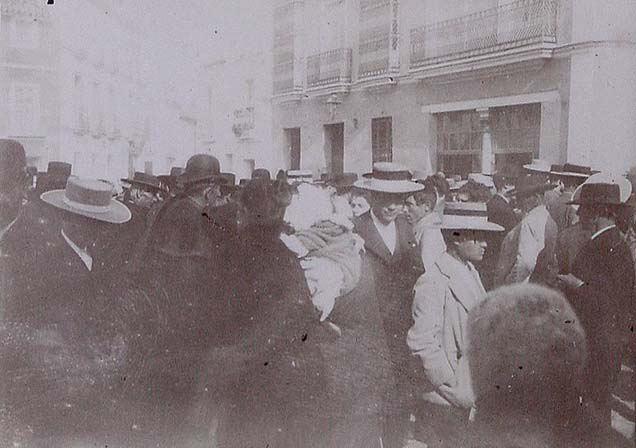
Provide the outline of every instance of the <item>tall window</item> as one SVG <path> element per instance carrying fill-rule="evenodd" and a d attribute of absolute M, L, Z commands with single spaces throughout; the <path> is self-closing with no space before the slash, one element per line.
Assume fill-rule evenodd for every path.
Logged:
<path fill-rule="evenodd" d="M 467 176 L 470 172 L 481 172 L 482 130 L 478 113 L 474 111 L 460 111 L 439 114 L 437 122 L 438 152 L 438 166 L 445 174 Z"/>
<path fill-rule="evenodd" d="M 495 154 L 496 169 L 501 169 L 504 165 L 519 166 L 529 162 L 539 155 L 541 104 L 537 103 L 524 105 L 500 107 L 491 109 L 491 123 L 493 138 L 493 150 Z"/>
<path fill-rule="evenodd" d="M 381 117 L 372 119 L 371 127 L 372 137 L 372 156 L 373 162 L 392 162 L 392 117 Z"/>
<path fill-rule="evenodd" d="M 31 83 L 13 83 L 10 88 L 9 99 L 10 133 L 17 136 L 21 136 L 37 134 L 40 130 L 41 113 L 40 108 L 40 90 L 39 85 Z"/>

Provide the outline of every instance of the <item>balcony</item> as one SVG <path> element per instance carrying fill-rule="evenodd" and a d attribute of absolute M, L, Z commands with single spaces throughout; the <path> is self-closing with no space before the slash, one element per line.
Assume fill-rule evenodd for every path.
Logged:
<path fill-rule="evenodd" d="M 345 92 L 349 90 L 349 86 L 351 82 L 352 52 L 351 48 L 340 48 L 307 57 L 307 91 L 319 91 L 326 94 L 328 93 Z"/>
<path fill-rule="evenodd" d="M 453 71 L 474 70 L 483 67 L 540 58 L 551 57 L 551 51 L 556 43 L 556 31 L 558 0 L 520 0 L 515 2 L 461 17 L 416 28 L 411 30 L 410 71 L 422 73 L 424 77 L 448 73 Z"/>

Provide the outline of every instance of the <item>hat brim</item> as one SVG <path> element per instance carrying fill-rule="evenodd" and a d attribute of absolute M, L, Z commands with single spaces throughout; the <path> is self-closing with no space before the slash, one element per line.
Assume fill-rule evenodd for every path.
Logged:
<path fill-rule="evenodd" d="M 424 185 L 412 181 L 404 180 L 387 180 L 372 178 L 365 178 L 354 182 L 353 187 L 373 192 L 393 194 L 406 194 L 418 192 L 424 189 Z"/>
<path fill-rule="evenodd" d="M 519 198 L 522 198 L 532 196 L 536 194 L 541 194 L 553 189 L 558 185 L 551 184 L 547 183 L 549 184 L 533 186 L 528 188 L 516 189 L 511 190 L 508 194 L 508 196 Z"/>
<path fill-rule="evenodd" d="M 192 176 L 185 173 L 177 177 L 178 182 L 185 186 L 189 186 L 195 184 L 207 182 L 215 183 L 220 184 L 225 184 L 229 183 L 227 178 L 221 175 Z"/>
<path fill-rule="evenodd" d="M 564 172 L 552 171 L 549 173 L 556 176 L 565 177 L 569 177 L 585 179 L 591 177 L 592 173 L 587 174 L 583 173 L 571 172 Z"/>
<path fill-rule="evenodd" d="M 579 199 L 580 200 L 576 200 L 567 202 L 568 205 L 573 205 L 577 206 L 586 205 L 590 205 L 595 206 L 593 205 L 606 206 L 613 206 L 617 207 L 621 206 L 625 204 L 624 202 L 620 202 L 600 201 L 582 201 Z"/>
<path fill-rule="evenodd" d="M 526 164 L 528 165 L 523 165 L 523 168 L 529 171 L 533 171 L 533 172 L 549 174 L 551 173 L 551 167 L 535 164 Z"/>
<path fill-rule="evenodd" d="M 163 190 L 164 189 L 160 186 L 152 184 L 137 180 L 129 179 L 121 178 L 123 179 L 119 179 L 123 182 L 132 185 L 138 185 L 147 188 L 153 189 L 159 191 Z"/>
<path fill-rule="evenodd" d="M 488 232 L 500 232 L 506 230 L 502 226 L 488 221 L 484 218 L 486 217 L 458 215 L 447 215 L 443 215 L 441 224 L 438 225 L 442 231 L 464 230 Z"/>
<path fill-rule="evenodd" d="M 131 212 L 125 205 L 114 199 L 111 199 L 108 209 L 103 212 L 97 212 L 86 209 L 77 208 L 65 200 L 65 190 L 54 190 L 45 192 L 40 195 L 41 200 L 46 203 L 57 208 L 74 214 L 97 220 L 103 222 L 115 224 L 122 224 L 128 222 L 131 218 Z"/>

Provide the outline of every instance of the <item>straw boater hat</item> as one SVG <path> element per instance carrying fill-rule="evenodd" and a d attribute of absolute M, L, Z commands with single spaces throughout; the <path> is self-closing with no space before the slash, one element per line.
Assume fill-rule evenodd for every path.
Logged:
<path fill-rule="evenodd" d="M 112 198 L 112 183 L 91 179 L 83 179 L 76 177 L 69 177 L 66 184 L 66 188 L 62 190 L 54 190 L 42 193 L 40 197 L 42 201 L 67 212 L 104 222 L 116 224 L 121 224 L 131 220 L 131 213 L 125 205 Z"/>
<path fill-rule="evenodd" d="M 445 204 L 444 213 L 449 215 L 470 216 L 487 216 L 487 207 L 486 203 L 480 202 L 446 202 Z"/>
<path fill-rule="evenodd" d="M 411 173 L 404 167 L 398 164 L 390 162 L 378 162 L 373 164 L 373 171 L 363 175 L 363 178 L 355 182 L 353 186 L 367 191 L 379 193 L 402 194 L 408 194 L 423 190 L 425 186 L 411 180 Z"/>
<path fill-rule="evenodd" d="M 441 223 L 439 226 L 442 231 L 463 231 L 496 232 L 500 232 L 505 230 L 502 226 L 488 221 L 486 216 L 450 215 L 444 214 Z"/>
<path fill-rule="evenodd" d="M 286 173 L 286 177 L 288 182 L 309 182 L 309 183 L 313 182 L 313 172 L 310 170 L 288 170 Z"/>

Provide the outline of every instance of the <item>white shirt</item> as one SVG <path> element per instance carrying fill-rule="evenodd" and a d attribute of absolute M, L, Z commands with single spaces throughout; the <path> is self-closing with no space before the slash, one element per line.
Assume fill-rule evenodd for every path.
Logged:
<path fill-rule="evenodd" d="M 392 255 L 394 254 L 397 242 L 397 231 L 396 226 L 394 221 L 393 221 L 386 225 L 379 221 L 371 210 L 371 217 L 373 222 L 381 237 L 389 251 Z"/>
<path fill-rule="evenodd" d="M 610 225 L 606 227 L 602 229 L 601 229 L 592 235 L 591 240 L 593 240 L 595 239 L 607 231 L 616 227 L 616 225 Z"/>
<path fill-rule="evenodd" d="M 87 251 L 78 247 L 71 239 L 67 237 L 67 236 L 62 229 L 61 233 L 63 237 L 69 246 L 80 258 L 88 270 L 92 271 L 93 260 L 91 255 L 89 255 Z"/>

